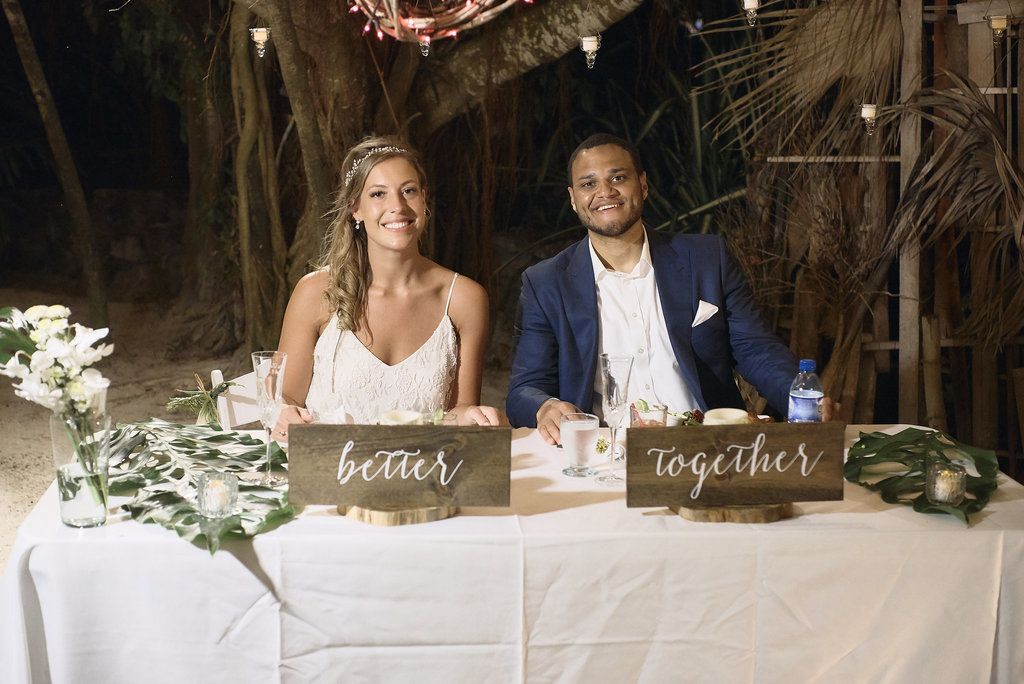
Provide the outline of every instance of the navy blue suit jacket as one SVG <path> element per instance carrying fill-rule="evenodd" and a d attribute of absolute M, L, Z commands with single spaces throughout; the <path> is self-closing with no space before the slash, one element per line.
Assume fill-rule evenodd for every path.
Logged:
<path fill-rule="evenodd" d="M 734 368 L 783 416 L 787 411 L 789 387 L 798 369 L 795 357 L 765 324 L 742 272 L 726 251 L 725 243 L 718 236 L 646 232 L 661 303 L 676 359 L 684 379 L 703 410 L 716 407 L 745 407 L 732 373 Z M 593 407 L 593 389 L 597 366 L 599 318 L 593 268 L 588 237 L 524 271 L 515 328 L 517 346 L 510 374 L 506 411 L 512 425 L 536 427 L 536 412 L 544 401 L 553 396 L 589 412 Z M 696 327 L 692 326 L 701 299 L 719 307 L 712 317 Z"/>

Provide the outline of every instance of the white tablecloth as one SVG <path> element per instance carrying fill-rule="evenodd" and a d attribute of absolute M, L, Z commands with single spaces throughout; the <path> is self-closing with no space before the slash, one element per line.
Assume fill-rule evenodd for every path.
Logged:
<path fill-rule="evenodd" d="M 927 516 L 883 503 L 878 495 L 847 483 L 844 501 L 797 504 L 795 518 L 768 524 L 693 523 L 660 509 L 626 509 L 623 492 L 561 475 L 563 455 L 527 429 L 513 432 L 512 506 L 508 509 L 466 509 L 454 519 L 397 528 L 376 528 L 340 517 L 329 507 L 308 507 L 299 518 L 250 542 L 230 542 L 213 557 L 162 528 L 119 518 L 101 529 L 77 530 L 61 525 L 53 486 L 22 524 L 0 588 L 0 682 L 715 682 L 1024 682 L 1024 488 L 1003 476 L 990 504 L 967 528 L 949 516 Z"/>

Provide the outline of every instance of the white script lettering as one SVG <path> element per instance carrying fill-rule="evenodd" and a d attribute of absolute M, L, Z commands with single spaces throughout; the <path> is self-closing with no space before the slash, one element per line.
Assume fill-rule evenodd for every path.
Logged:
<path fill-rule="evenodd" d="M 690 493 L 691 499 L 697 499 L 707 478 L 713 475 L 723 475 L 729 472 L 746 473 L 753 477 L 760 473 L 776 472 L 781 473 L 788 471 L 794 464 L 799 463 L 801 473 L 805 478 L 811 474 L 825 452 L 820 450 L 813 458 L 805 452 L 806 443 L 800 443 L 796 453 L 790 456 L 783 449 L 774 456 L 766 452 L 761 453 L 766 441 L 765 433 L 759 433 L 752 443 L 745 445 L 729 445 L 720 453 L 712 457 L 702 451 L 688 457 L 684 454 L 675 454 L 676 446 L 669 449 L 650 448 L 647 455 L 657 457 L 655 471 L 658 477 L 677 477 L 687 470 L 698 479 Z"/>
<path fill-rule="evenodd" d="M 401 449 L 393 451 L 378 451 L 371 457 L 367 457 L 360 463 L 350 460 L 350 454 L 355 446 L 350 439 L 345 445 L 339 460 L 337 475 L 339 484 L 345 484 L 358 474 L 368 482 L 381 475 L 385 480 L 398 479 L 408 479 L 425 480 L 438 468 L 438 478 L 441 484 L 448 485 L 463 463 L 461 459 L 453 466 L 445 461 L 445 453 L 442 449 L 435 456 L 432 462 L 425 458 L 418 458 L 421 450 L 407 451 Z"/>

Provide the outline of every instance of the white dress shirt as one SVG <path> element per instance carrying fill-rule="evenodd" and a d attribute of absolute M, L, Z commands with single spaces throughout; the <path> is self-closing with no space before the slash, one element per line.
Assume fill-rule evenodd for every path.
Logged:
<path fill-rule="evenodd" d="M 651 404 L 660 404 L 679 412 L 700 408 L 683 377 L 673 351 L 660 299 L 645 228 L 641 258 L 630 273 L 619 272 L 606 268 L 598 256 L 592 244 L 588 242 L 595 275 L 599 318 L 598 353 L 631 355 L 634 359 L 628 390 L 628 399 L 631 404 L 639 397 Z M 603 394 L 603 381 L 599 365 L 595 380 L 595 412 L 600 414 L 600 399 Z"/>

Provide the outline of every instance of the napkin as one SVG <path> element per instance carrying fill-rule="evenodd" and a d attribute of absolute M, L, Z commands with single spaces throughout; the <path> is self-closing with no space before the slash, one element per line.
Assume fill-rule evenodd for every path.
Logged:
<path fill-rule="evenodd" d="M 699 305 L 693 322 L 691 327 L 696 327 L 706 321 L 718 312 L 718 308 L 717 306 L 703 300 L 699 300 Z"/>

